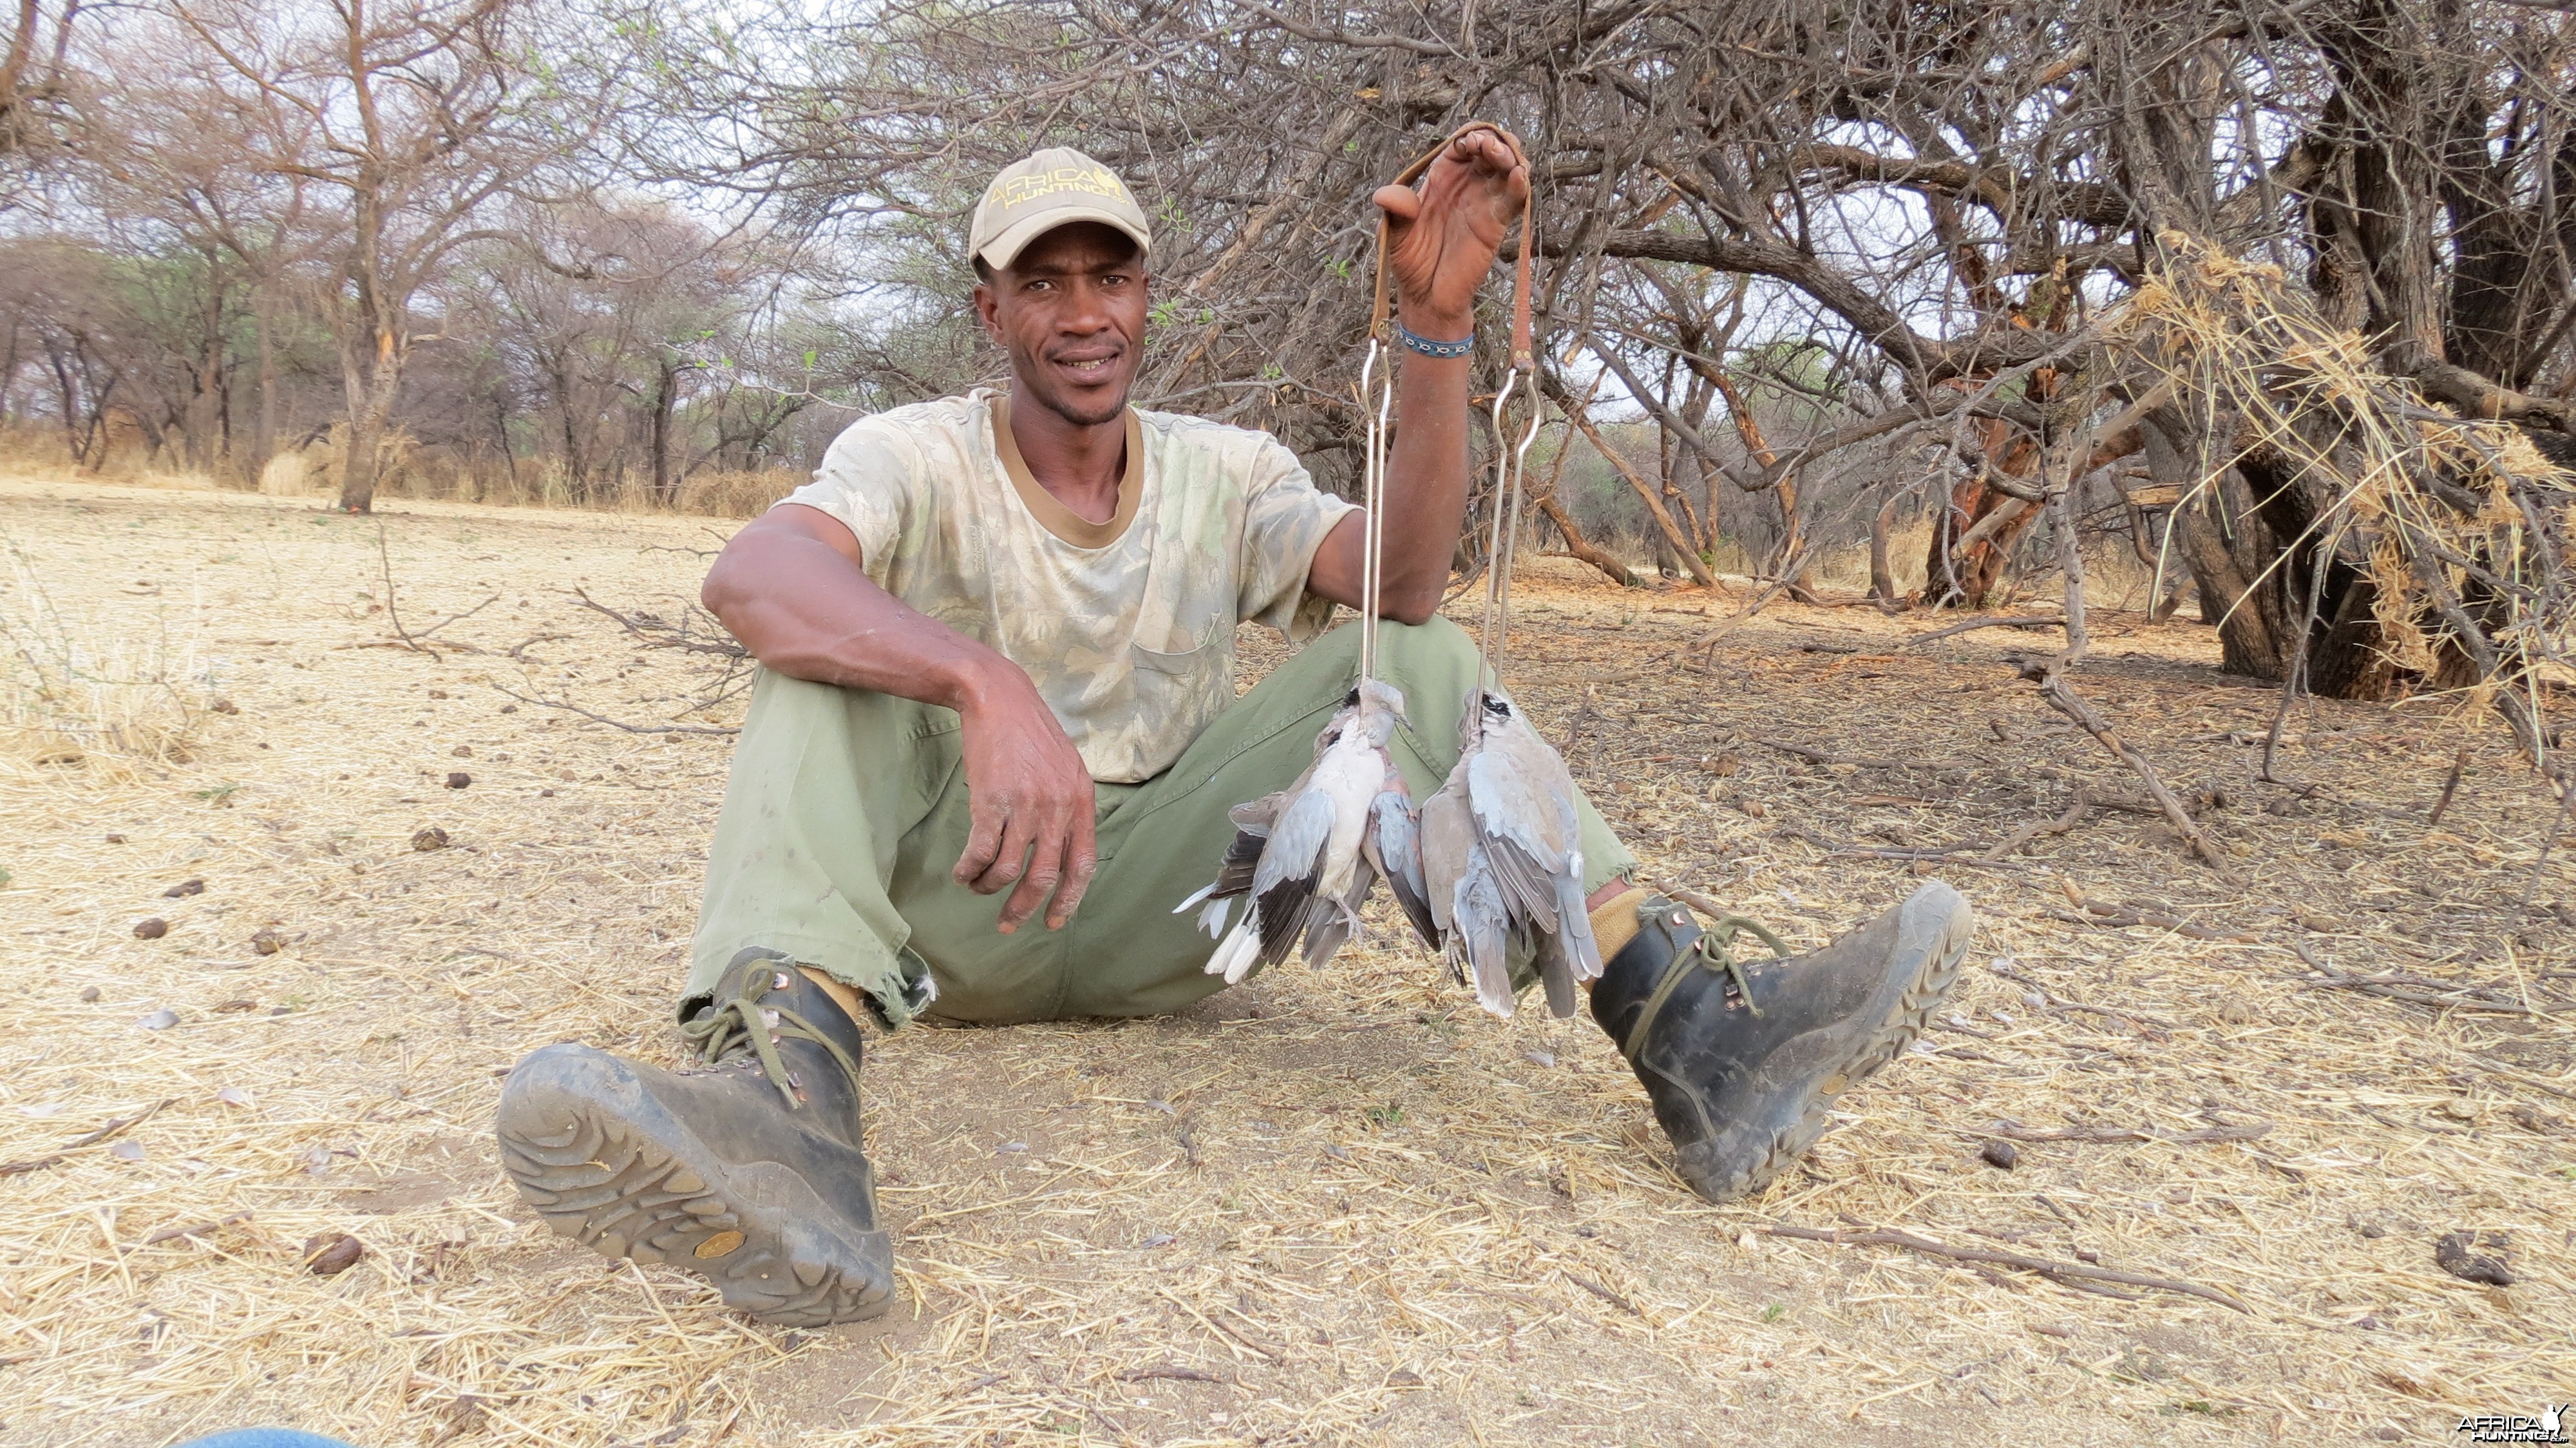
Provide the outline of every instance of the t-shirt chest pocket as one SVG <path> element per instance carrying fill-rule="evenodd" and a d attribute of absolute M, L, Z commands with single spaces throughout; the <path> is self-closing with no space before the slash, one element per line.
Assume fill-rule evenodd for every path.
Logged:
<path fill-rule="evenodd" d="M 1208 611 L 1194 611 L 1168 616 L 1161 628 L 1145 622 L 1130 647 L 1130 654 L 1139 668 L 1168 676 L 1183 677 L 1196 673 L 1209 664 L 1211 652 L 1222 642 L 1223 619 Z"/>
<path fill-rule="evenodd" d="M 1159 548 L 1149 574 L 1130 654 L 1140 668 L 1170 676 L 1193 675 L 1210 664 L 1210 651 L 1222 645 L 1234 624 L 1232 594 L 1210 560 L 1190 557 L 1185 549 Z"/>

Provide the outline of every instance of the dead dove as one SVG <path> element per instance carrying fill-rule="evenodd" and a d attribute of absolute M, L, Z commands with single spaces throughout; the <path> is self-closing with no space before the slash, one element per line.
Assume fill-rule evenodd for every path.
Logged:
<path fill-rule="evenodd" d="M 1230 811 L 1238 831 L 1213 881 L 1176 906 L 1175 914 L 1198 909 L 1201 927 L 1220 939 L 1205 969 L 1235 984 L 1255 969 L 1276 965 L 1303 938 L 1309 964 L 1324 964 L 1358 927 L 1358 910 L 1378 876 L 1385 873 L 1413 919 L 1427 918 L 1412 810 L 1387 745 L 1403 715 L 1403 696 L 1392 686 L 1372 678 L 1357 686 L 1319 735 L 1313 765 L 1286 789 Z M 1225 926 L 1235 897 L 1248 897 L 1246 908 L 1229 930 Z"/>
<path fill-rule="evenodd" d="M 1585 909 L 1574 785 L 1563 761 L 1505 695 L 1482 687 L 1472 694 L 1461 726 L 1462 754 L 1443 787 L 1422 807 L 1420 835 L 1429 912 L 1444 937 L 1452 974 L 1471 975 L 1481 1005 L 1505 1018 L 1515 1009 L 1506 956 L 1515 944 L 1533 949 L 1552 1015 L 1571 1016 L 1578 1007 L 1576 983 L 1599 978 L 1603 967 Z"/>

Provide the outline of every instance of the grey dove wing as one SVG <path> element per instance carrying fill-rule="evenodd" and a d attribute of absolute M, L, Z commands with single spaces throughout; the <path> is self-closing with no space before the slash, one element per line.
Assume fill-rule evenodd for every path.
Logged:
<path fill-rule="evenodd" d="M 1260 911 L 1261 950 L 1257 959 L 1265 969 L 1284 959 L 1306 919 L 1307 907 L 1312 899 L 1321 856 L 1334 819 L 1333 800 L 1321 791 L 1308 791 L 1294 798 L 1276 820 L 1250 883 Z"/>
<path fill-rule="evenodd" d="M 1515 916 L 1537 922 L 1542 930 L 1555 931 L 1557 911 L 1554 876 L 1537 862 L 1512 837 L 1489 835 L 1481 842 L 1488 868 L 1495 878 L 1502 897 Z"/>
<path fill-rule="evenodd" d="M 1369 841 L 1376 867 L 1387 876 L 1390 891 L 1424 943 L 1436 949 L 1440 942 L 1440 931 L 1431 910 L 1422 857 L 1419 827 L 1404 796 L 1390 789 L 1373 799 Z"/>
<path fill-rule="evenodd" d="M 1233 806 L 1228 813 L 1238 832 L 1229 842 L 1214 880 L 1184 900 L 1174 913 L 1181 913 L 1212 901 L 1240 896 L 1250 888 L 1253 872 L 1264 847 L 1276 813 L 1288 797 L 1283 791 Z"/>
<path fill-rule="evenodd" d="M 1526 745 L 1534 742 L 1542 752 L 1548 747 L 1524 726 L 1521 730 L 1489 731 L 1489 746 L 1471 762 L 1469 784 L 1478 824 L 1486 833 L 1515 841 L 1545 874 L 1558 873 L 1575 841 L 1564 828 L 1573 789 L 1571 780 L 1549 750 L 1543 758 L 1534 758 Z"/>
<path fill-rule="evenodd" d="M 1434 924 L 1443 934 L 1452 928 L 1454 889 L 1467 870 L 1469 854 L 1475 842 L 1475 828 L 1467 797 L 1465 764 L 1463 760 L 1446 784 L 1425 801 L 1421 811 L 1419 839 L 1426 898 Z"/>
<path fill-rule="evenodd" d="M 1291 790 L 1282 790 L 1230 807 L 1229 820 L 1241 830 L 1266 835 L 1279 812 L 1293 796 Z M 1300 793 L 1306 776 L 1301 776 L 1295 787 Z"/>
<path fill-rule="evenodd" d="M 1221 864 L 1214 883 L 1207 892 L 1211 898 L 1224 898 L 1243 894 L 1251 888 L 1259 862 L 1267 843 L 1267 835 L 1241 829 L 1230 844 Z"/>
<path fill-rule="evenodd" d="M 1450 950 L 1465 955 L 1480 1003 L 1499 1016 L 1510 1017 L 1514 1005 L 1507 960 L 1510 921 L 1481 846 L 1470 849 L 1468 868 L 1457 885 L 1452 910 L 1454 926 Z"/>

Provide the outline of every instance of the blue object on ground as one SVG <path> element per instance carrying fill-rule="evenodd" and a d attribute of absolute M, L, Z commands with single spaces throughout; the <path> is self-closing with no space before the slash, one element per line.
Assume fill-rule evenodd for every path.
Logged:
<path fill-rule="evenodd" d="M 216 1433 L 213 1438 L 192 1438 L 186 1443 L 180 1443 L 180 1448 L 351 1448 L 336 1438 L 324 1438 L 318 1433 L 300 1433 L 292 1427 L 234 1427 L 231 1433 Z"/>

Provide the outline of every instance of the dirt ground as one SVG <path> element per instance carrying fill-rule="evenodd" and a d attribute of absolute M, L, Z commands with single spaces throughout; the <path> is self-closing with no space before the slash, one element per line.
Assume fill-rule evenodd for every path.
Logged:
<path fill-rule="evenodd" d="M 870 1054 L 870 1115 L 906 1300 L 881 1323 L 818 1333 L 770 1331 L 727 1313 L 685 1273 L 604 1261 L 549 1236 L 499 1175 L 487 1120 L 511 1062 L 563 1038 L 675 1061 L 669 1015 L 730 743 L 723 735 L 624 733 L 551 702 L 633 723 L 732 724 L 736 705 L 683 714 L 715 675 L 706 659 L 643 649 L 573 595 L 677 618 L 718 536 L 705 522 L 414 504 L 362 521 L 302 501 L 21 481 L 0 484 L 0 538 L 15 557 L 0 616 L 103 658 L 177 660 L 194 757 L 165 767 L 0 758 L 0 917 L 18 990 L 0 1058 L 0 1443 L 156 1446 L 243 1422 L 294 1424 L 366 1444 L 1394 1443 L 1435 1444 L 2453 1442 L 2463 1413 L 2527 1413 L 2576 1395 L 2575 875 L 2566 843 L 2539 862 L 2551 804 L 2487 726 L 2438 828 L 2426 823 L 2466 725 L 2444 705 L 2301 707 L 2267 784 L 2257 779 L 2275 692 L 2219 673 L 2210 629 L 2107 615 L 2079 686 L 2201 806 L 2229 876 L 2188 860 L 2122 765 L 2035 700 L 1998 656 L 2054 637 L 1994 629 L 1906 647 L 1948 620 L 1779 604 L 1730 626 L 1741 595 L 1618 589 L 1544 561 L 1524 592 L 1513 681 L 1657 881 L 1693 886 L 1812 944 L 1940 873 L 1971 893 L 1984 922 L 1942 1028 L 1844 1102 L 1841 1128 L 1760 1199 L 1710 1208 L 1669 1173 L 1640 1088 L 1588 1020 L 1494 1019 L 1390 931 L 1318 974 L 1294 965 L 1177 1019 L 904 1033 Z M 1897 1229 L 1922 1242 L 2166 1280 L 2206 1295 L 1766 1230 Z M 2436 1240 L 2461 1231 L 2514 1282 L 2479 1286 L 2436 1265 Z M 365 1254 L 338 1276 L 305 1271 L 307 1244 L 344 1232 Z M 387 648 L 386 573 L 402 623 L 450 650 Z"/>

